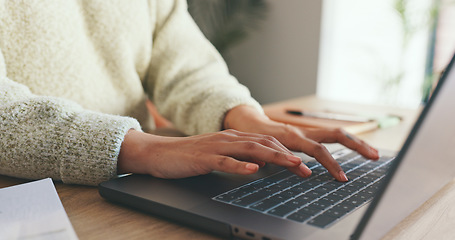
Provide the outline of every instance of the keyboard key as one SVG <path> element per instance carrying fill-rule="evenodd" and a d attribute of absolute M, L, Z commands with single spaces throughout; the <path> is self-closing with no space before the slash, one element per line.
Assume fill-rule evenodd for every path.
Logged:
<path fill-rule="evenodd" d="M 294 175 L 292 172 L 285 170 L 281 172 L 280 172 L 269 177 L 267 177 L 267 179 L 275 182 L 286 179 L 287 178 Z"/>
<path fill-rule="evenodd" d="M 343 199 L 345 198 L 343 197 L 338 194 L 336 193 L 338 192 L 334 192 L 330 194 L 329 194 L 323 198 L 330 199 L 332 200 L 330 201 L 338 202 L 342 200 Z"/>
<path fill-rule="evenodd" d="M 267 188 L 269 192 L 274 192 L 274 193 L 284 190 L 286 188 L 288 188 L 284 186 L 279 183 L 277 183 L 272 185 L 271 185 L 266 188 L 266 190 Z"/>
<path fill-rule="evenodd" d="M 305 196 L 307 196 L 312 199 L 315 199 L 321 197 L 321 194 L 317 192 L 313 191 L 309 191 L 311 192 L 307 192 L 306 191 Z"/>
<path fill-rule="evenodd" d="M 285 205 L 280 205 L 268 211 L 267 213 L 277 216 L 282 217 L 295 210 L 295 209 L 289 206 Z"/>
<path fill-rule="evenodd" d="M 374 161 L 370 160 L 366 162 L 368 163 L 367 164 L 371 166 L 372 168 L 377 167 L 383 163 L 379 161 Z"/>
<path fill-rule="evenodd" d="M 360 181 L 357 180 L 352 182 L 347 186 L 346 190 L 347 189 L 351 189 L 347 191 L 351 192 L 354 192 L 359 190 L 365 187 L 370 184 L 370 182 L 366 183 L 364 181 Z"/>
<path fill-rule="evenodd" d="M 367 177 L 366 179 L 364 176 L 354 181 L 357 183 L 359 183 L 363 185 L 364 186 L 369 185 L 371 183 L 371 179 L 370 181 Z"/>
<path fill-rule="evenodd" d="M 321 165 L 319 166 L 318 166 L 314 168 L 310 169 L 312 170 L 312 176 L 316 176 L 321 174 L 327 172 L 327 169 Z"/>
<path fill-rule="evenodd" d="M 345 205 L 347 206 L 350 205 L 354 208 L 355 208 L 361 205 L 363 202 L 362 200 L 354 197 L 351 197 L 345 200 L 340 204 Z"/>
<path fill-rule="evenodd" d="M 278 194 L 274 195 L 268 198 L 275 200 L 275 201 L 284 202 L 288 200 L 288 198 L 284 198 L 284 197 Z"/>
<path fill-rule="evenodd" d="M 324 228 L 332 223 L 338 219 L 336 218 L 324 215 L 320 215 L 315 218 L 309 221 L 308 224 L 319 227 Z"/>
<path fill-rule="evenodd" d="M 295 198 L 297 199 L 292 199 L 284 203 L 284 205 L 286 205 L 295 209 L 297 209 L 303 206 L 309 202 L 302 199 L 299 199 Z"/>
<path fill-rule="evenodd" d="M 325 184 L 319 189 L 325 189 L 325 193 L 326 191 L 327 193 L 332 191 L 338 188 L 338 187 L 332 184 L 327 184 L 329 183 Z"/>
<path fill-rule="evenodd" d="M 296 183 L 287 179 L 282 181 L 281 180 L 280 185 L 281 185 L 285 188 L 290 187 L 296 184 Z"/>
<path fill-rule="evenodd" d="M 336 212 L 334 211 L 341 213 L 339 214 L 345 215 L 350 212 L 353 208 L 351 208 L 351 206 L 344 205 L 340 204 L 337 205 L 332 207 L 331 209 L 327 210 L 328 213 L 328 211 L 332 212 Z"/>
<path fill-rule="evenodd" d="M 293 183 L 293 185 L 302 183 L 302 182 L 307 180 L 308 179 L 297 176 L 293 176 L 287 179 L 287 181 L 289 181 Z"/>
<path fill-rule="evenodd" d="M 364 174 L 372 170 L 371 169 L 371 168 L 366 167 L 368 166 L 363 165 L 363 166 L 356 168 L 354 171 Z"/>
<path fill-rule="evenodd" d="M 367 201 L 371 199 L 371 198 L 372 197 L 368 196 L 362 192 L 360 192 L 356 194 L 350 198 L 352 202 L 353 201 L 358 201 L 359 205 L 360 205 Z"/>
<path fill-rule="evenodd" d="M 333 208 L 329 209 L 321 215 L 324 215 L 335 218 L 339 218 L 343 216 L 347 213 L 346 211 L 339 208 Z"/>
<path fill-rule="evenodd" d="M 308 215 L 313 216 L 319 213 L 320 211 L 321 213 L 321 210 L 317 208 L 311 208 L 308 206 L 305 207 L 297 211 L 297 213 L 304 215 Z"/>
<path fill-rule="evenodd" d="M 356 158 L 358 159 L 355 159 L 349 162 L 349 163 L 357 165 L 361 165 L 365 163 L 365 159 L 361 158 Z"/>
<path fill-rule="evenodd" d="M 231 196 L 227 194 L 223 194 L 223 195 L 216 196 L 215 199 L 223 202 L 229 202 L 235 199 Z"/>
<path fill-rule="evenodd" d="M 296 186 L 293 187 L 293 190 L 297 192 L 303 193 L 311 189 L 313 187 L 306 184 L 302 184 L 304 183 L 300 184 Z"/>
<path fill-rule="evenodd" d="M 269 186 L 270 184 L 274 184 L 273 183 L 272 181 L 268 181 L 264 179 L 263 179 L 259 181 L 257 181 L 251 184 L 253 186 L 259 189 L 262 188 Z"/>
<path fill-rule="evenodd" d="M 363 191 L 370 195 L 370 196 L 374 196 L 374 193 L 375 195 L 377 191 L 377 187 L 373 186 L 370 186 L 368 187 L 363 190 L 361 191 Z"/>
<path fill-rule="evenodd" d="M 328 172 L 326 173 L 324 173 L 314 177 L 312 180 L 312 181 L 321 182 L 326 182 L 334 179 Z"/>
<path fill-rule="evenodd" d="M 336 159 L 338 162 L 343 163 L 343 162 L 351 160 L 351 159 L 359 157 L 358 153 L 353 151 L 343 156 Z"/>
<path fill-rule="evenodd" d="M 321 184 L 316 182 L 306 181 L 308 182 L 305 182 L 299 185 L 300 186 L 304 188 L 306 188 L 310 189 L 315 187 Z"/>
<path fill-rule="evenodd" d="M 387 168 L 385 166 L 381 166 L 381 167 L 374 170 L 374 173 L 377 173 L 379 175 L 383 175 L 387 172 Z"/>
<path fill-rule="evenodd" d="M 268 194 L 264 192 L 256 192 L 242 198 L 236 200 L 231 203 L 242 206 L 247 206 L 249 205 L 265 198 L 269 195 Z"/>
<path fill-rule="evenodd" d="M 315 167 L 320 166 L 320 163 L 319 163 L 315 161 L 308 161 L 310 162 L 306 162 L 305 164 L 309 169 L 310 167 L 310 169 Z"/>
<path fill-rule="evenodd" d="M 356 179 L 361 176 L 365 174 L 366 173 L 360 172 L 354 170 L 352 171 L 346 173 L 346 174 L 349 180 L 350 178 L 351 182 L 352 180 Z"/>
<path fill-rule="evenodd" d="M 292 201 L 296 201 L 300 203 L 301 205 L 302 206 L 314 200 L 315 199 L 311 197 L 304 194 L 302 195 L 297 197 Z"/>
<path fill-rule="evenodd" d="M 290 215 L 286 218 L 292 220 L 299 222 L 303 222 L 311 218 L 311 216 L 309 215 L 302 214 L 298 213 L 294 213 Z"/>
<path fill-rule="evenodd" d="M 332 187 L 338 188 L 346 184 L 347 183 L 336 181 L 332 181 L 328 183 L 325 184 L 327 185 L 334 186 Z"/>
<path fill-rule="evenodd" d="M 265 211 L 274 207 L 280 204 L 280 202 L 272 199 L 267 199 L 260 201 L 250 206 L 250 208 L 260 211 Z"/>
<path fill-rule="evenodd" d="M 295 197 L 289 194 L 283 193 L 284 194 L 280 193 L 276 195 L 279 196 L 282 198 L 282 202 L 284 202 L 288 201 L 293 198 Z"/>
<path fill-rule="evenodd" d="M 347 213 L 351 211 L 356 208 L 356 206 L 351 204 L 347 202 L 343 202 L 345 201 L 342 202 L 338 204 L 334 207 L 332 208 L 336 209 L 335 208 L 339 211 L 345 211 L 343 212 Z"/>
<path fill-rule="evenodd" d="M 362 175 L 362 179 L 364 179 L 366 181 L 371 182 L 375 181 L 378 177 L 377 176 L 373 176 L 373 175 L 368 174 L 363 176 Z"/>
<path fill-rule="evenodd" d="M 312 207 L 317 208 L 323 210 L 328 208 L 333 204 L 328 200 L 324 199 L 320 199 L 315 202 L 309 205 L 309 207 Z"/>
<path fill-rule="evenodd" d="M 269 196 L 273 195 L 281 191 L 281 189 L 277 188 L 272 188 L 268 187 L 261 190 Z"/>
<path fill-rule="evenodd" d="M 350 170 L 358 166 L 358 165 L 350 163 L 346 163 L 348 164 L 341 165 L 342 168 L 345 172 Z"/>
<path fill-rule="evenodd" d="M 351 194 L 347 193 L 349 192 L 341 191 L 341 189 L 339 189 L 336 191 L 331 193 L 331 195 L 335 196 L 341 199 L 343 199 L 349 196 Z"/>
<path fill-rule="evenodd" d="M 324 185 L 320 186 L 314 189 L 313 191 L 320 193 L 321 193 L 321 195 L 328 193 L 331 191 L 330 187 L 325 187 L 327 186 Z"/>
<path fill-rule="evenodd" d="M 326 201 L 330 203 L 330 205 L 333 205 L 340 201 L 342 199 L 331 198 L 330 195 L 328 195 L 320 199 L 320 201 L 322 200 Z"/>
<path fill-rule="evenodd" d="M 296 196 L 296 195 L 300 193 L 297 193 L 291 190 L 285 190 L 287 191 L 283 191 L 278 194 L 286 198 L 292 198 Z"/>
<path fill-rule="evenodd" d="M 351 194 L 352 194 L 360 190 L 361 187 L 364 187 L 364 184 L 361 184 L 361 186 L 359 186 L 353 183 L 351 183 L 347 185 L 340 189 L 338 192 L 345 192 Z"/>
<path fill-rule="evenodd" d="M 369 161 L 364 165 L 363 164 L 362 168 L 368 170 L 368 172 L 376 168 L 376 167 L 380 164 L 375 162 Z"/>

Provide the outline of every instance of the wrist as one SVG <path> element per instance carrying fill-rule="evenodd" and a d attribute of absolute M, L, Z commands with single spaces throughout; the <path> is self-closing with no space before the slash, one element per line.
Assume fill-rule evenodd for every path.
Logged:
<path fill-rule="evenodd" d="M 229 110 L 225 116 L 223 123 L 223 129 L 233 129 L 241 131 L 247 131 L 252 129 L 250 128 L 263 125 L 264 123 L 268 123 L 272 122 L 266 115 L 260 112 L 254 108 L 250 106 L 244 105 L 240 105 Z"/>
<path fill-rule="evenodd" d="M 117 174 L 132 173 L 146 174 L 146 169 L 144 160 L 146 159 L 147 151 L 151 148 L 150 146 L 151 138 L 153 135 L 132 129 L 130 129 L 125 136 L 123 141 L 121 147 L 118 158 L 117 167 Z"/>

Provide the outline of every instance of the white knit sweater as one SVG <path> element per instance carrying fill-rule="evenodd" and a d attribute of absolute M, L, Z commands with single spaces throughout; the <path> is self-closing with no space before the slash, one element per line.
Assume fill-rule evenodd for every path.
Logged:
<path fill-rule="evenodd" d="M 160 112 L 179 129 L 188 134 L 197 134 L 220 130 L 225 112 L 240 104 L 252 105 L 261 111 L 259 104 L 251 98 L 248 90 L 230 75 L 221 57 L 203 36 L 187 12 L 185 1 L 157 0 L 142 1 L 136 0 L 96 0 L 86 1 L 68 0 L 62 1 L 48 0 L 44 1 L 0 1 L 0 174 L 32 179 L 48 177 L 68 183 L 95 185 L 102 181 L 115 177 L 117 172 L 117 158 L 124 135 L 130 128 L 148 130 L 154 127 L 153 121 L 146 109 L 144 102 L 147 96 L 154 102 Z"/>

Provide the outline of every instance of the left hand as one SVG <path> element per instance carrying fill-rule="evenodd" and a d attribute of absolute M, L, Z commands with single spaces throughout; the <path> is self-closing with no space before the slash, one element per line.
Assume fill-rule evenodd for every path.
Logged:
<path fill-rule="evenodd" d="M 378 151 L 363 141 L 351 135 L 341 129 L 307 129 L 273 121 L 266 116 L 259 113 L 252 107 L 242 105 L 231 109 L 227 114 L 224 121 L 224 128 L 227 129 L 231 128 L 237 130 L 247 132 L 258 133 L 273 136 L 286 147 L 290 150 L 295 151 L 302 152 L 314 158 L 322 164 L 336 180 L 344 182 L 348 180 L 344 172 L 340 166 L 322 143 L 339 143 L 361 154 L 366 158 L 375 160 L 379 158 Z M 287 168 L 298 175 L 309 175 L 301 172 L 305 168 L 299 167 Z"/>

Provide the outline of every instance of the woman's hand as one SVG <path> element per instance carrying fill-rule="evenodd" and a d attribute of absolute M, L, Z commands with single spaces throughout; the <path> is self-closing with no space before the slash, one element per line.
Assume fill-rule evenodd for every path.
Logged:
<path fill-rule="evenodd" d="M 366 158 L 375 160 L 379 158 L 378 151 L 362 141 L 340 129 L 305 129 L 273 121 L 267 117 L 258 113 L 255 109 L 247 106 L 238 106 L 227 113 L 224 122 L 224 129 L 235 129 L 241 131 L 265 134 L 274 137 L 290 150 L 303 152 L 310 156 L 314 157 L 318 161 L 339 181 L 349 181 L 342 169 L 327 150 L 321 143 L 339 143 L 344 145 L 349 148 L 358 152 Z M 293 172 L 297 173 L 299 171 L 293 166 L 287 168 Z"/>
<path fill-rule="evenodd" d="M 259 167 L 263 166 L 267 163 L 271 163 L 286 167 L 302 177 L 307 177 L 311 175 L 311 170 L 302 163 L 300 158 L 294 155 L 278 141 L 273 137 L 255 133 L 247 133 L 231 130 L 188 137 L 165 137 L 145 133 L 134 130 L 130 130 L 126 135 L 122 145 L 118 160 L 118 173 L 133 173 L 148 174 L 162 178 L 180 178 L 210 173 L 215 170 L 229 173 L 242 174 L 251 174 L 257 172 Z"/>

